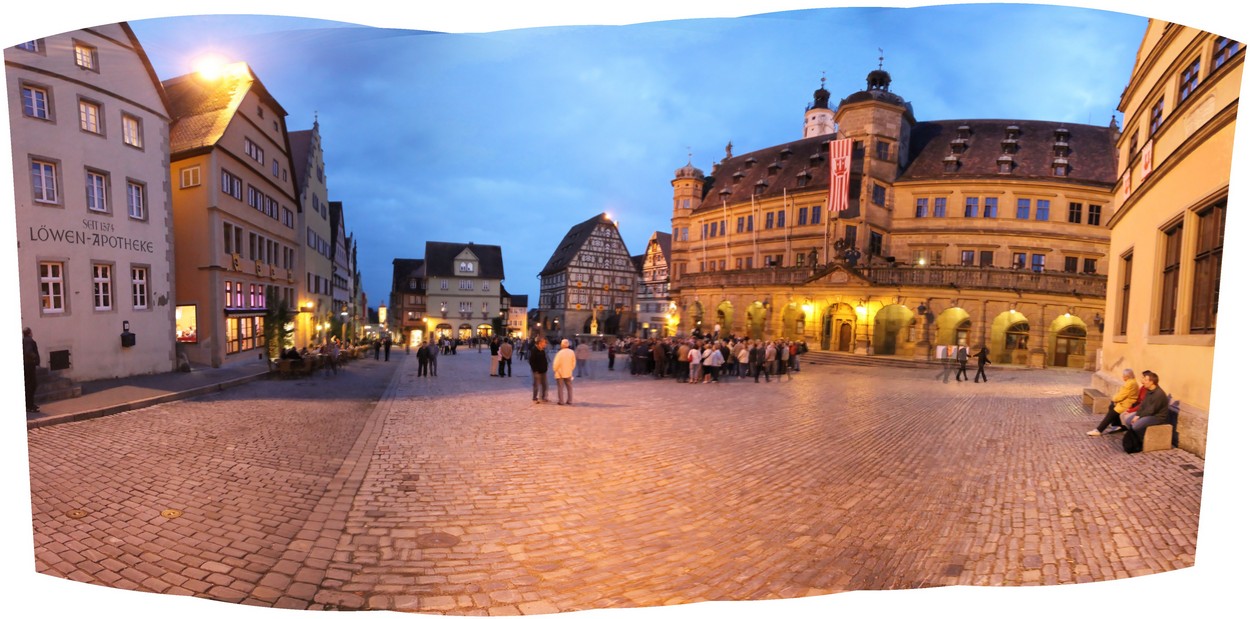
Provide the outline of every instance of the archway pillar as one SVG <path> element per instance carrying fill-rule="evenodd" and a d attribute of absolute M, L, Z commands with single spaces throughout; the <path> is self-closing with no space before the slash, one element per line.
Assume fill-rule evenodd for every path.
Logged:
<path fill-rule="evenodd" d="M 1036 318 L 1030 317 L 1030 345 L 1027 368 L 1046 368 L 1046 337 L 1050 322 L 1046 318 L 1049 306 L 1045 304 L 1040 304 L 1037 311 Z"/>

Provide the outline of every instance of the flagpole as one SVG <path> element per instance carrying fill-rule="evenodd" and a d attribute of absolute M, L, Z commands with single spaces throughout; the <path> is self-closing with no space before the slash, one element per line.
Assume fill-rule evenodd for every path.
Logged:
<path fill-rule="evenodd" d="M 753 247 L 753 268 L 759 268 L 758 239 L 758 227 L 754 225 L 754 218 L 756 214 L 756 204 L 754 195 L 752 195 L 752 225 Z"/>
<path fill-rule="evenodd" d="M 790 224 L 791 224 L 787 201 L 787 193 L 785 188 L 783 188 L 783 211 L 786 215 L 787 223 L 785 231 L 786 237 L 786 254 L 783 258 L 782 262 L 783 266 L 785 261 L 791 251 L 790 228 Z"/>
<path fill-rule="evenodd" d="M 726 269 L 730 268 L 731 259 L 730 254 L 728 238 L 730 229 L 727 212 L 727 204 L 722 196 L 722 206 L 723 220 L 726 228 L 725 241 Z"/>

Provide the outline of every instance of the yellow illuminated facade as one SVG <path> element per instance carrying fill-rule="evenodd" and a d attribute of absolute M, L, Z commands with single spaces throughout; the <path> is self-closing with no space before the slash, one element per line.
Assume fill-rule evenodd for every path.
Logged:
<path fill-rule="evenodd" d="M 804 138 L 737 156 L 726 146 L 726 156 L 707 174 L 689 164 L 675 172 L 670 272 L 676 332 L 806 340 L 815 349 L 863 355 L 933 358 L 941 346 L 989 347 L 993 363 L 1092 368 L 1101 339 L 1096 327 L 1104 319 L 1109 233 L 1105 225 L 1112 204 L 1117 127 L 1040 121 L 964 120 L 916 122 L 911 104 L 890 90 L 890 74 L 880 69 L 869 73 L 865 90 L 847 96 L 831 111 L 828 91 L 819 88 L 804 115 Z M 836 213 L 829 210 L 830 140 L 852 140 L 848 209 Z"/>
<path fill-rule="evenodd" d="M 1178 411 L 1177 431 L 1180 448 L 1205 456 L 1225 216 L 1227 210 L 1233 140 L 1245 54 L 1243 43 L 1168 22 L 1150 20 L 1127 88 L 1121 99 L 1125 130 L 1118 142 L 1119 156 L 1118 179 L 1110 225 L 1110 271 L 1102 361 L 1092 383 L 1110 394 L 1119 384 L 1119 375 L 1124 368 L 1155 371 Z"/>

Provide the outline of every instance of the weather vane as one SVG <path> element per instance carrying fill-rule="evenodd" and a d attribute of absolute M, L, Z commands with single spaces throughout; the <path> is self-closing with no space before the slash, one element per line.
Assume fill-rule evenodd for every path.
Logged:
<path fill-rule="evenodd" d="M 879 54 L 879 70 L 883 68 L 883 50 L 882 48 L 878 48 Z"/>

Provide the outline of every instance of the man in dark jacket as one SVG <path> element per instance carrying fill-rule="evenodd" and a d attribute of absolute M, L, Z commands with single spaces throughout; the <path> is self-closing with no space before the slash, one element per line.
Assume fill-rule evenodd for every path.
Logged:
<path fill-rule="evenodd" d="M 24 371 L 26 412 L 39 412 L 39 408 L 35 403 L 35 395 L 37 388 L 37 368 L 40 362 L 40 354 L 31 329 L 27 326 L 23 331 Z"/>
<path fill-rule="evenodd" d="M 1158 385 L 1158 375 L 1149 370 L 1142 371 L 1142 386 L 1146 388 L 1146 394 L 1135 413 L 1129 413 L 1125 419 L 1126 427 L 1144 437 L 1145 429 L 1150 426 L 1168 423 L 1170 398 Z"/>
<path fill-rule="evenodd" d="M 548 361 L 546 353 L 546 339 L 540 338 L 534 343 L 534 348 L 527 357 L 532 372 L 533 390 L 533 401 L 540 404 L 548 401 L 547 390 L 547 381 Z"/>

